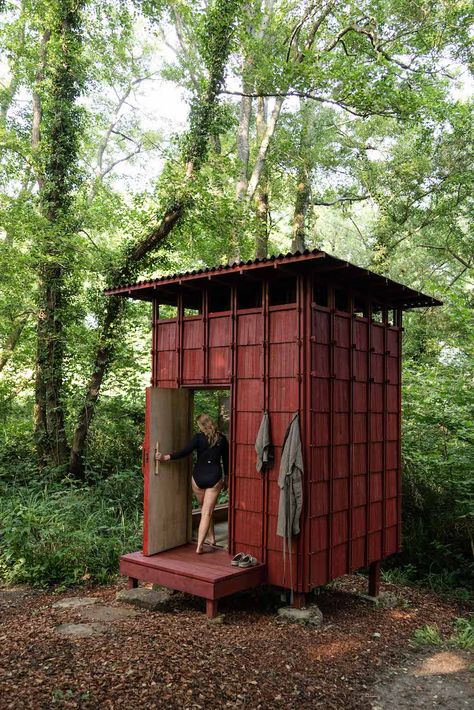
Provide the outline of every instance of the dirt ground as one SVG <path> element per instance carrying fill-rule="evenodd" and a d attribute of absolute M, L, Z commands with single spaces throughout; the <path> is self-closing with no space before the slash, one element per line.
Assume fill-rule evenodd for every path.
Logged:
<path fill-rule="evenodd" d="M 358 575 L 340 579 L 336 585 L 316 598 L 325 618 L 322 627 L 301 626 L 281 621 L 274 612 L 280 604 L 278 596 L 267 590 L 239 595 L 220 604 L 225 615 L 224 624 L 209 623 L 203 613 L 203 601 L 177 592 L 160 612 L 137 610 L 134 615 L 116 619 L 101 607 L 132 609 L 114 599 L 121 585 L 54 594 L 22 589 L 0 589 L 0 710 L 67 708 L 101 709 L 106 708 L 303 708 L 391 710 L 397 708 L 445 708 L 451 710 L 474 706 L 473 668 L 474 654 L 446 647 L 422 648 L 413 645 L 414 631 L 426 624 L 437 624 L 445 637 L 452 633 L 454 619 L 467 611 L 426 592 L 387 584 L 381 586 L 396 604 L 392 609 L 376 606 L 355 594 L 366 589 L 366 580 Z M 57 626 L 65 624 L 99 620 L 95 635 L 78 639 L 58 634 Z M 56 601 L 77 595 L 100 598 L 93 607 L 65 609 L 52 608 Z"/>

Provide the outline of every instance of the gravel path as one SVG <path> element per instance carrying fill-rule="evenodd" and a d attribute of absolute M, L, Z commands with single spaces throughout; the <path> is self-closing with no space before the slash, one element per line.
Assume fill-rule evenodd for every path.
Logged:
<path fill-rule="evenodd" d="M 439 650 L 430 654 L 411 645 L 414 631 L 425 624 L 437 624 L 445 635 L 451 634 L 454 618 L 466 612 L 455 605 L 418 590 L 383 584 L 383 589 L 399 602 L 394 608 L 381 608 L 361 599 L 354 593 L 366 589 L 366 580 L 358 576 L 345 577 L 316 599 L 325 617 L 321 628 L 284 623 L 275 614 L 279 598 L 266 591 L 243 594 L 221 603 L 225 624 L 208 623 L 201 600 L 182 594 L 173 595 L 166 608 L 158 613 L 134 609 L 131 616 L 102 609 L 133 610 L 114 600 L 120 585 L 80 591 L 81 596 L 100 600 L 92 606 L 63 607 L 52 605 L 77 593 L 52 594 L 27 590 L 0 590 L 0 708 L 12 710 L 62 708 L 207 708 L 323 708 L 327 710 L 418 707 L 441 707 L 453 710 L 469 706 L 469 667 L 474 661 L 468 654 L 453 653 L 457 658 L 432 660 Z M 76 638 L 59 633 L 57 626 L 89 623 L 94 633 Z M 432 704 L 420 704 L 423 692 Z M 453 692 L 460 701 L 454 705 Z"/>

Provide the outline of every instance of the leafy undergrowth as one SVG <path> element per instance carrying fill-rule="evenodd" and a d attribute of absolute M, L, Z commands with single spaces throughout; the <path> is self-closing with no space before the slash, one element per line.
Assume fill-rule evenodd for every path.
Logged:
<path fill-rule="evenodd" d="M 414 634 L 414 640 L 417 645 L 440 646 L 445 644 L 451 647 L 471 650 L 474 649 L 474 614 L 466 618 L 461 617 L 455 618 L 453 631 L 448 638 L 444 637 L 437 624 L 431 625 L 428 624 L 416 630 Z"/>
<path fill-rule="evenodd" d="M 90 486 L 56 484 L 42 485 L 33 481 L 28 487 L 5 485 L 0 492 L 0 578 L 7 583 L 24 583 L 38 587 L 58 586 L 63 588 L 83 582 L 105 583 L 117 574 L 119 556 L 125 551 L 135 550 L 141 541 L 142 518 L 142 485 L 140 475 L 134 472 L 122 472 Z"/>

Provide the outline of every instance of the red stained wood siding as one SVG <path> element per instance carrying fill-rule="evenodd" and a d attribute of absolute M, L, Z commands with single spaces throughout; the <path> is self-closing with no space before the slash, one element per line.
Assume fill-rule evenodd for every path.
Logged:
<path fill-rule="evenodd" d="M 366 318 L 336 309 L 333 296 L 326 307 L 312 303 L 312 276 L 302 275 L 297 278 L 296 302 L 285 305 L 270 305 L 269 283 L 262 280 L 262 303 L 256 308 L 238 309 L 237 289 L 232 289 L 231 311 L 208 313 L 205 292 L 202 314 L 185 317 L 180 296 L 177 319 L 158 320 L 158 308 L 154 305 L 153 330 L 152 385 L 167 387 L 229 386 L 232 392 L 231 433 L 230 552 L 249 551 L 266 564 L 268 583 L 289 587 L 288 559 L 284 565 L 281 538 L 276 535 L 279 494 L 277 481 L 284 435 L 294 412 L 299 411 L 304 450 L 305 468 L 302 531 L 292 546 L 292 575 L 295 589 L 303 592 L 400 550 L 401 526 L 400 439 L 400 386 L 401 316 L 395 325 L 373 321 L 369 312 Z M 272 437 L 275 448 L 275 466 L 263 476 L 256 471 L 255 440 L 264 410 L 270 413 Z"/>
<path fill-rule="evenodd" d="M 331 300 L 327 307 L 311 304 L 310 362 L 311 427 L 308 445 L 310 449 L 308 478 L 309 518 L 307 524 L 310 542 L 308 588 L 325 583 L 334 578 L 398 551 L 400 547 L 400 491 L 400 375 L 401 321 L 394 325 L 388 323 L 386 316 L 384 322 L 372 322 L 369 314 L 364 318 L 336 310 Z"/>

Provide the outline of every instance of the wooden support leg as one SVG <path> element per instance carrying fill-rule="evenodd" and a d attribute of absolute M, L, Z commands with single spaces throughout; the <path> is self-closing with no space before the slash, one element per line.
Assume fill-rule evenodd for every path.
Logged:
<path fill-rule="evenodd" d="M 369 566 L 369 579 L 368 592 L 369 596 L 374 597 L 378 597 L 380 590 L 380 561 L 373 561 Z"/>
<path fill-rule="evenodd" d="M 297 609 L 301 609 L 305 607 L 306 605 L 306 594 L 302 592 L 293 592 L 293 596 L 292 607 Z"/>
<path fill-rule="evenodd" d="M 218 612 L 218 600 L 212 599 L 206 599 L 206 614 L 209 619 L 212 619 L 216 617 Z"/>
<path fill-rule="evenodd" d="M 138 579 L 132 577 L 128 577 L 128 581 L 127 585 L 128 589 L 130 589 L 137 588 L 139 585 Z"/>

